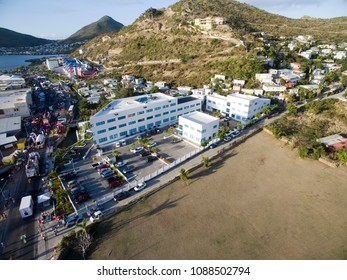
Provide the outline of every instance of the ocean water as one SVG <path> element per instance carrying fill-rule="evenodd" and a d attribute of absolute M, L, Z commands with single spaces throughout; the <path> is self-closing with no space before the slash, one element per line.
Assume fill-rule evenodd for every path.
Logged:
<path fill-rule="evenodd" d="M 0 55 L 0 71 L 3 70 L 10 70 L 17 67 L 22 66 L 26 66 L 30 64 L 30 62 L 26 62 L 26 60 L 32 59 L 36 59 L 45 57 L 58 56 L 56 55 Z"/>

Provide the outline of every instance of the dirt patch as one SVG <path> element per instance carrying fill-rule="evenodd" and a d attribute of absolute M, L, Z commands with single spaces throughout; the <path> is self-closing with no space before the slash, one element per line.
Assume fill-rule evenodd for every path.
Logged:
<path fill-rule="evenodd" d="M 95 247 L 89 258 L 94 259 L 310 259 L 347 259 L 347 202 L 347 168 L 332 169 L 316 161 L 301 159 L 281 142 L 277 141 L 271 136 L 263 132 L 247 141 L 228 154 L 224 155 L 213 161 L 211 167 L 199 169 L 191 174 L 190 184 L 186 186 L 183 182 L 177 181 L 131 209 L 101 223 L 97 229 Z"/>

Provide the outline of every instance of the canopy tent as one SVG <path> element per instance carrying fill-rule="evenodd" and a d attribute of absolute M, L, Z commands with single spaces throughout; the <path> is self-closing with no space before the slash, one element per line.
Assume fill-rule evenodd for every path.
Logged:
<path fill-rule="evenodd" d="M 43 206 L 49 206 L 50 204 L 50 200 L 51 196 L 50 192 L 46 192 L 46 193 L 39 195 L 37 199 L 38 199 L 38 204 L 41 204 L 41 202 Z"/>

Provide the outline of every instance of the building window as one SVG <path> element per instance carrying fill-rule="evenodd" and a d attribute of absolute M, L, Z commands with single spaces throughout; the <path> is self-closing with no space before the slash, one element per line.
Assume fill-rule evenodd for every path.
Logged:
<path fill-rule="evenodd" d="M 143 118 L 141 119 L 139 119 L 138 122 L 139 123 L 144 121 L 146 119 Z"/>
<path fill-rule="evenodd" d="M 148 109 L 146 112 L 148 113 L 153 112 L 153 109 Z"/>
<path fill-rule="evenodd" d="M 155 124 L 156 126 L 160 126 L 161 125 L 161 121 L 156 121 Z"/>
<path fill-rule="evenodd" d="M 116 119 L 114 118 L 107 120 L 107 123 L 111 123 L 116 121 Z"/>
<path fill-rule="evenodd" d="M 122 120 L 126 118 L 126 116 L 122 116 L 117 118 L 119 119 L 117 120 Z"/>
<path fill-rule="evenodd" d="M 127 126 L 126 125 L 126 123 L 122 123 L 124 124 L 120 124 L 119 127 L 120 128 Z"/>
<path fill-rule="evenodd" d="M 197 103 L 196 106 L 200 106 L 200 103 Z"/>
<path fill-rule="evenodd" d="M 155 111 L 161 110 L 161 107 L 157 107 L 156 106 Z"/>
<path fill-rule="evenodd" d="M 137 112 L 137 115 L 141 115 L 144 114 L 144 111 L 141 111 Z"/>
<path fill-rule="evenodd" d="M 136 128 L 129 130 L 129 134 L 131 135 L 136 134 Z"/>
<path fill-rule="evenodd" d="M 150 129 L 155 125 L 152 123 L 151 123 L 147 125 L 147 128 Z"/>
<path fill-rule="evenodd" d="M 169 105 L 172 107 L 177 105 L 175 104 L 177 103 L 173 103 Z"/>
<path fill-rule="evenodd" d="M 118 134 L 115 134 L 110 136 L 110 140 L 117 139 L 118 138 Z"/>
<path fill-rule="evenodd" d="M 230 107 L 231 103 L 230 105 L 230 102 L 227 102 L 227 106 Z"/>
<path fill-rule="evenodd" d="M 203 135 L 205 132 L 206 134 L 206 129 L 202 130 Z"/>
<path fill-rule="evenodd" d="M 189 106 L 185 106 L 184 109 L 189 109 Z"/>
<path fill-rule="evenodd" d="M 149 116 L 148 118 L 147 116 L 147 120 L 153 119 L 153 116 Z"/>
<path fill-rule="evenodd" d="M 130 125 L 136 124 L 136 121 L 132 121 L 127 124 Z"/>
<path fill-rule="evenodd" d="M 98 122 L 97 121 L 96 126 L 100 126 L 105 124 L 105 121 L 100 121 L 102 122 Z"/>
<path fill-rule="evenodd" d="M 169 119 L 172 121 L 176 120 L 176 116 L 174 116 Z"/>
<path fill-rule="evenodd" d="M 145 130 L 145 126 L 140 126 L 138 129 L 140 132 Z"/>
<path fill-rule="evenodd" d="M 99 139 L 99 143 L 102 143 L 107 142 L 107 137 L 102 137 L 104 138 Z"/>
<path fill-rule="evenodd" d="M 97 131 L 97 134 L 101 134 L 106 132 L 106 129 L 102 129 L 104 130 Z"/>
<path fill-rule="evenodd" d="M 160 115 L 162 114 L 158 114 L 154 116 L 157 118 L 162 116 Z"/>
<path fill-rule="evenodd" d="M 168 112 L 164 112 L 163 115 L 168 115 L 170 113 Z"/>
<path fill-rule="evenodd" d="M 163 123 L 165 123 L 169 122 L 169 118 L 167 118 L 163 120 Z"/>
<path fill-rule="evenodd" d="M 110 131 L 118 129 L 117 128 L 117 126 L 113 126 L 115 127 L 110 127 L 108 130 Z"/>
<path fill-rule="evenodd" d="M 175 110 L 171 110 L 170 113 L 175 113 L 177 111 Z"/>
<path fill-rule="evenodd" d="M 214 124 L 213 129 L 216 129 L 217 127 L 217 125 L 215 125 Z"/>
<path fill-rule="evenodd" d="M 129 113 L 128 118 L 133 117 L 137 114 L 133 113 L 131 114 L 130 115 Z"/>
<path fill-rule="evenodd" d="M 190 105 L 190 109 L 191 108 L 195 107 L 194 103 L 193 105 Z"/>
<path fill-rule="evenodd" d="M 163 108 L 164 109 L 169 107 L 169 105 L 164 105 Z"/>
<path fill-rule="evenodd" d="M 182 111 L 184 109 L 182 108 L 178 108 L 177 111 Z"/>
<path fill-rule="evenodd" d="M 125 136 L 127 135 L 127 131 L 124 131 L 120 133 L 120 137 Z"/>

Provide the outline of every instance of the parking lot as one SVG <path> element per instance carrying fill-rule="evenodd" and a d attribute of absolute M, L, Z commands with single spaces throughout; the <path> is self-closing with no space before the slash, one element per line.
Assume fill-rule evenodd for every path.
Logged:
<path fill-rule="evenodd" d="M 75 179 L 83 186 L 90 197 L 88 200 L 75 205 L 78 210 L 86 209 L 91 207 L 95 207 L 95 201 L 99 201 L 117 192 L 121 189 L 131 189 L 140 182 L 142 182 L 144 177 L 158 170 L 164 166 L 184 156 L 197 149 L 197 146 L 188 143 L 173 135 L 166 137 L 163 132 L 155 135 L 149 136 L 158 144 L 155 146 L 157 154 L 165 158 L 166 162 L 156 157 L 156 160 L 148 162 L 147 159 L 150 156 L 143 156 L 139 153 L 133 153 L 130 151 L 132 142 L 137 147 L 141 146 L 137 143 L 137 139 L 127 140 L 126 146 L 117 147 L 114 145 L 104 148 L 102 155 L 98 155 L 95 149 L 93 149 L 85 160 L 81 159 L 77 159 L 74 163 L 74 168 L 77 172 L 77 176 Z M 92 159 L 96 158 L 98 162 L 104 161 L 104 156 L 113 157 L 112 152 L 114 149 L 121 153 L 121 161 L 126 162 L 126 165 L 118 169 L 127 179 L 121 186 L 114 189 L 108 188 L 108 183 L 107 178 L 103 178 L 92 165 L 93 163 Z M 134 165 L 134 170 L 126 174 L 122 171 L 129 165 Z"/>

